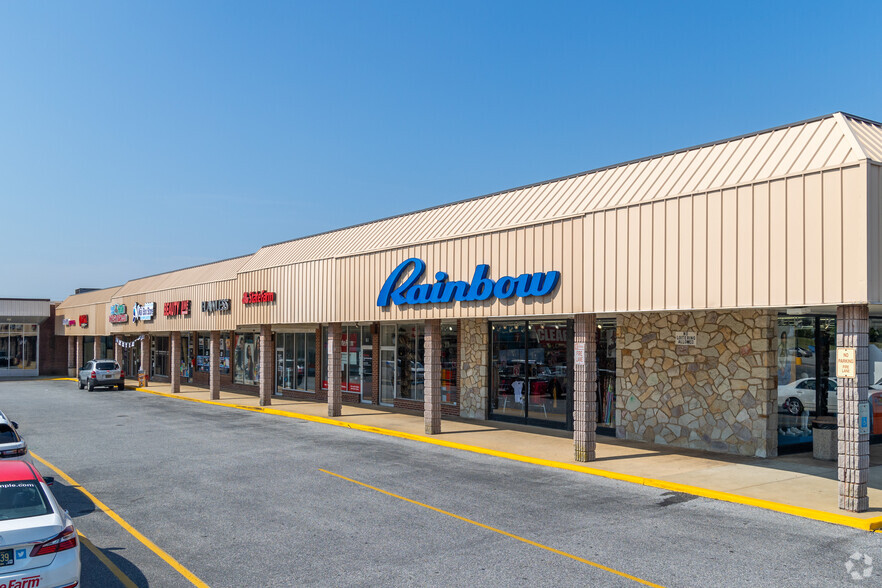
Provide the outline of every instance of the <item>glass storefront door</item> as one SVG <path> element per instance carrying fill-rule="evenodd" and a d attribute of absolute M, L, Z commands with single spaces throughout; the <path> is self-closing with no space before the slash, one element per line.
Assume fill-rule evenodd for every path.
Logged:
<path fill-rule="evenodd" d="M 392 405 L 394 401 L 394 397 L 396 385 L 396 348 L 395 344 L 397 329 L 396 325 L 381 325 L 381 332 L 380 363 L 380 403 L 386 405 Z"/>
<path fill-rule="evenodd" d="M 571 326 L 568 321 L 512 321 L 495 323 L 491 325 L 492 351 L 490 409 L 492 418 L 564 428 L 570 427 L 572 410 L 571 395 L 571 356 L 570 340 Z"/>

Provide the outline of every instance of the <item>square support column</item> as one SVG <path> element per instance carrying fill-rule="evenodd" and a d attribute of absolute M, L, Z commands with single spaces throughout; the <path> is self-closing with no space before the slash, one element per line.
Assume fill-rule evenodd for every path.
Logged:
<path fill-rule="evenodd" d="M 77 377 L 76 371 L 79 366 L 77 365 L 76 346 L 76 338 L 72 336 L 67 337 L 68 347 L 68 360 L 67 364 L 68 370 L 68 377 Z"/>
<path fill-rule="evenodd" d="M 596 316 L 592 314 L 579 314 L 574 317 L 574 412 L 573 416 L 575 460 L 581 462 L 594 461 L 596 456 L 597 396 L 597 381 L 596 348 L 597 333 Z"/>
<path fill-rule="evenodd" d="M 331 323 L 328 328 L 328 348 L 323 351 L 328 354 L 327 364 L 328 368 L 327 381 L 328 379 L 328 417 L 338 417 L 342 415 L 341 367 L 341 353 L 342 331 L 340 323 Z"/>
<path fill-rule="evenodd" d="M 856 369 L 854 378 L 838 378 L 838 396 L 837 400 L 839 508 L 853 512 L 866 512 L 869 508 L 867 490 L 869 467 L 869 434 L 860 434 L 859 405 L 868 401 L 869 368 L 868 341 L 869 337 L 869 314 L 867 305 L 842 305 L 837 308 L 837 348 L 856 348 Z"/>
<path fill-rule="evenodd" d="M 123 350 L 121 346 L 114 336 L 114 358 L 122 367 L 123 359 Z"/>
<path fill-rule="evenodd" d="M 148 377 L 151 375 L 150 362 L 151 338 L 149 334 L 144 334 L 141 340 L 140 365 L 139 369 L 143 371 Z"/>
<path fill-rule="evenodd" d="M 424 410 L 425 432 L 428 435 L 440 434 L 441 428 L 441 321 L 438 319 L 426 320 L 425 327 L 424 368 Z"/>
<path fill-rule="evenodd" d="M 169 373 L 171 385 L 171 393 L 175 394 L 180 393 L 181 379 L 181 336 L 180 332 L 173 332 L 169 334 L 170 342 L 170 358 Z"/>
<path fill-rule="evenodd" d="M 372 337 L 372 350 L 373 366 L 379 366 L 381 352 L 380 331 L 380 323 L 372 323 L 371 327 Z M 380 404 L 380 384 L 379 369 L 372 379 L 372 402 L 375 406 Z"/>
<path fill-rule="evenodd" d="M 93 358 L 96 360 L 101 359 L 105 359 L 100 355 L 101 349 L 101 337 L 97 335 L 93 337 Z"/>
<path fill-rule="evenodd" d="M 274 353 L 273 336 L 270 325 L 261 325 L 260 330 L 260 340 L 259 351 L 260 355 L 259 366 L 260 370 L 259 377 L 259 393 L 260 399 L 259 404 L 262 406 L 270 406 L 275 381 L 274 368 Z"/>
<path fill-rule="evenodd" d="M 210 334 L 210 380 L 209 385 L 210 395 L 210 399 L 215 400 L 220 400 L 220 332 L 213 330 Z"/>
<path fill-rule="evenodd" d="M 76 365 L 75 370 L 79 370 L 83 366 L 84 362 L 84 336 L 75 336 L 76 344 Z"/>

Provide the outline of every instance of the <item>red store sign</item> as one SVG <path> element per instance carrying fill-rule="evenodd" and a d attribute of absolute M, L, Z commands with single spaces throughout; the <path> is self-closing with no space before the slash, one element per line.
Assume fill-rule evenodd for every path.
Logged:
<path fill-rule="evenodd" d="M 164 303 L 164 316 L 175 316 L 182 315 L 186 316 L 190 315 L 191 307 L 191 301 L 188 300 L 184 301 L 180 301 Z"/>
<path fill-rule="evenodd" d="M 267 302 L 274 302 L 276 293 L 264 291 L 246 292 L 244 293 L 242 299 L 242 303 L 246 305 Z"/>
<path fill-rule="evenodd" d="M 79 326 L 83 327 L 87 327 L 88 325 L 88 315 L 80 315 L 79 318 L 78 323 L 79 321 Z"/>

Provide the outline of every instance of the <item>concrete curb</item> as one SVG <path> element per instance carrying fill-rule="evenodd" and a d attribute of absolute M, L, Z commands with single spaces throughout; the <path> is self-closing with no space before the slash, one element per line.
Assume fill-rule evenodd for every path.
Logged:
<path fill-rule="evenodd" d="M 176 399 L 292 418 L 409 440 L 527 463 L 587 474 L 706 498 L 755 507 L 786 514 L 866 531 L 876 531 L 882 528 L 882 516 L 866 519 L 801 507 L 678 483 L 597 469 L 586 466 L 526 456 L 443 440 L 384 428 L 345 422 L 333 419 L 263 407 L 245 406 L 226 402 L 193 398 L 141 388 L 133 388 L 137 391 Z"/>

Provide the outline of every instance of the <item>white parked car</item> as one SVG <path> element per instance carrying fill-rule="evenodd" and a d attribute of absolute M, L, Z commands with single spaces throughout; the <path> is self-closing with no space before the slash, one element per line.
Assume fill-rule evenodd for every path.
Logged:
<path fill-rule="evenodd" d="M 26 588 L 73 588 L 79 585 L 81 568 L 78 536 L 72 520 L 68 513 L 59 506 L 48 485 L 33 465 L 19 461 L 0 461 L 0 586 L 12 586 Z"/>
<path fill-rule="evenodd" d="M 8 419 L 4 413 L 0 412 L 0 461 L 13 460 L 18 460 L 32 462 L 26 443 L 20 436 L 17 431 L 18 427 L 17 423 Z"/>
<path fill-rule="evenodd" d="M 91 392 L 97 387 L 111 388 L 116 387 L 120 390 L 124 390 L 125 386 L 125 372 L 115 360 L 111 359 L 100 359 L 87 362 L 78 372 L 78 386 L 80 390 L 87 388 Z"/>
<path fill-rule="evenodd" d="M 816 378 L 802 378 L 778 387 L 778 402 L 779 410 L 794 415 L 800 415 L 805 410 L 814 412 L 816 408 Z M 828 384 L 827 406 L 829 411 L 834 414 L 837 410 L 837 392 L 838 386 L 836 378 L 827 378 Z"/>

